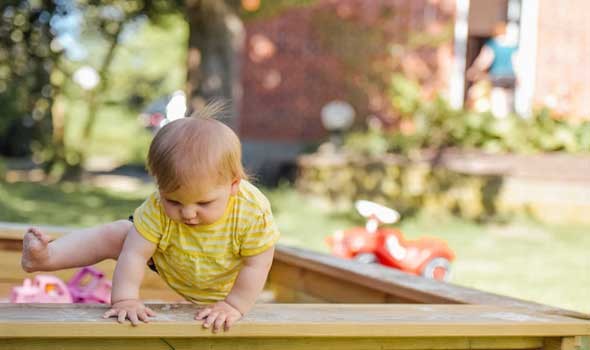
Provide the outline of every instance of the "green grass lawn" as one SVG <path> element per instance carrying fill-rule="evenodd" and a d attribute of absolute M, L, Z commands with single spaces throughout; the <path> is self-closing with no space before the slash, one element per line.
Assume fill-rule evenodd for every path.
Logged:
<path fill-rule="evenodd" d="M 503 225 L 493 224 L 483 225 L 450 216 L 423 214 L 404 220 L 398 225 L 409 239 L 427 235 L 439 237 L 446 240 L 457 256 L 453 266 L 453 283 L 523 299 L 590 313 L 590 226 L 558 225 L 547 225 L 524 219 L 518 219 Z M 361 217 L 352 213 L 335 213 L 324 205 L 309 200 L 291 190 L 283 189 L 269 192 L 277 220 L 283 233 L 283 243 L 328 252 L 323 240 L 325 236 L 337 229 L 363 224 Z"/>
<path fill-rule="evenodd" d="M 445 239 L 456 253 L 457 257 L 454 267 L 453 283 L 551 305 L 590 313 L 590 227 L 576 226 L 550 226 L 523 219 L 517 220 L 505 225 L 481 225 L 448 216 L 422 215 L 404 220 L 399 225 L 409 239 L 429 234 Z M 41 224 L 76 226 L 92 225 L 125 217 L 135 209 L 152 189 L 150 184 L 131 192 L 112 191 L 91 186 L 72 183 L 57 185 L 45 185 L 21 182 L 8 184 L 0 181 L 0 221 L 27 222 Z M 325 252 L 324 237 L 337 229 L 346 228 L 363 222 L 355 213 L 338 213 L 319 203 L 303 197 L 287 187 L 266 191 L 273 205 L 276 219 L 283 234 L 282 243 Z"/>
<path fill-rule="evenodd" d="M 152 186 L 146 186 L 133 192 L 124 192 L 98 188 L 93 186 L 68 182 L 57 185 L 46 185 L 24 182 L 9 183 L 0 182 L 0 221 L 5 221 L 66 226 L 85 226 L 98 224 L 119 219 L 133 213 L 134 210 L 150 192 Z"/>

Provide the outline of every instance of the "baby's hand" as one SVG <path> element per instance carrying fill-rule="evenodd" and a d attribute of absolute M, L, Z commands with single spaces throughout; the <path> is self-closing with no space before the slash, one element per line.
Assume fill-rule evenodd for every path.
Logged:
<path fill-rule="evenodd" d="M 213 324 L 213 332 L 215 333 L 220 330 L 223 325 L 225 332 L 237 321 L 242 317 L 242 313 L 229 304 L 224 301 L 220 301 L 212 305 L 208 306 L 196 313 L 195 320 L 203 320 L 203 327 L 208 328 Z"/>
<path fill-rule="evenodd" d="M 135 326 L 139 325 L 139 319 L 145 323 L 149 323 L 149 317 L 153 317 L 157 314 L 149 308 L 144 305 L 141 301 L 133 299 L 129 299 L 116 302 L 110 306 L 112 308 L 103 314 L 103 318 L 108 318 L 114 316 L 118 317 L 118 323 L 123 323 L 126 318 L 129 319 L 132 325 Z"/>

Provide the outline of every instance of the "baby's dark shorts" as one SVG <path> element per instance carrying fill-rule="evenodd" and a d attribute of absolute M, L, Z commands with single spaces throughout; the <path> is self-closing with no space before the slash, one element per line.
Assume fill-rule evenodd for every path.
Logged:
<path fill-rule="evenodd" d="M 157 273 L 158 273 L 157 269 L 154 262 L 152 258 L 150 258 L 147 262 L 147 266 L 153 271 Z M 133 223 L 134 222 L 133 217 L 133 215 L 130 215 L 128 218 L 129 221 Z"/>

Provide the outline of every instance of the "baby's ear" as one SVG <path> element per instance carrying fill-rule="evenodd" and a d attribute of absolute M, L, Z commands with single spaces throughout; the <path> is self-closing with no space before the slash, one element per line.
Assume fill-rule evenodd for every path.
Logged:
<path fill-rule="evenodd" d="M 239 190 L 239 186 L 241 179 L 239 178 L 237 178 L 233 180 L 231 184 L 231 195 L 237 195 L 237 194 Z"/>

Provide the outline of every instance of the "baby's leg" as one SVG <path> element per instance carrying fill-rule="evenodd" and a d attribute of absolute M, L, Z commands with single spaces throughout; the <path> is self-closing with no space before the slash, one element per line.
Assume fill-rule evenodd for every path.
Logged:
<path fill-rule="evenodd" d="M 23 252 L 21 262 L 23 269 L 28 272 L 45 271 L 53 271 L 62 269 L 92 265 L 106 259 L 117 259 L 121 251 L 126 236 L 133 224 L 127 220 L 120 220 L 111 223 L 70 233 L 50 242 L 48 236 L 35 228 L 30 228 L 23 238 Z"/>

